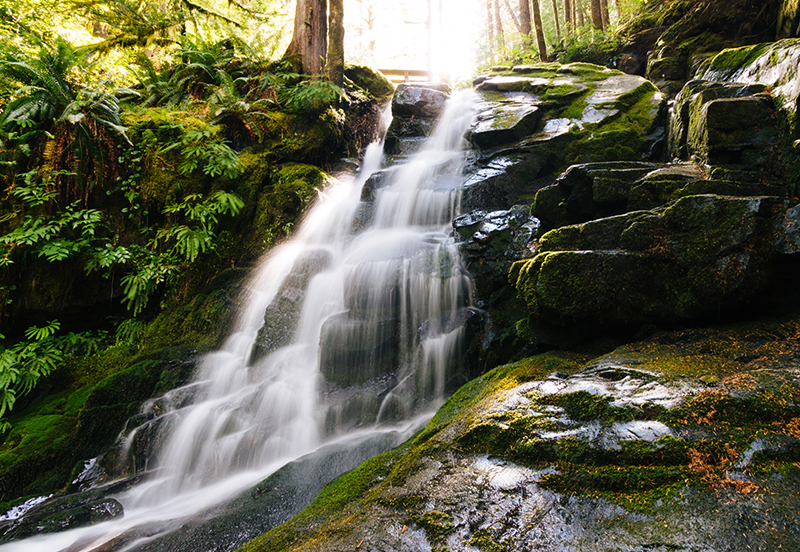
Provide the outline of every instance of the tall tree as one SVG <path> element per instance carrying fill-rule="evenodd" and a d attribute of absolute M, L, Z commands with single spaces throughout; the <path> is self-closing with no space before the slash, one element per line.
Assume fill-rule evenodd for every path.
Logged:
<path fill-rule="evenodd" d="M 327 0 L 297 0 L 294 24 L 294 29 L 292 39 L 284 57 L 296 58 L 300 65 L 302 72 L 311 75 L 318 75 L 324 72 L 327 53 L 327 36 L 328 32 L 327 17 Z"/>
<path fill-rule="evenodd" d="M 603 30 L 602 9 L 601 4 L 601 0 L 591 0 L 591 14 L 592 24 L 595 29 L 599 30 Z"/>
<path fill-rule="evenodd" d="M 558 9 L 557 0 L 552 0 L 553 12 L 553 16 L 555 24 L 556 32 L 556 36 L 560 38 L 561 34 L 559 20 L 559 13 Z"/>
<path fill-rule="evenodd" d="M 492 9 L 492 0 L 486 0 L 487 16 L 488 31 L 489 53 L 489 57 L 492 62 L 494 61 L 494 27 Z"/>
<path fill-rule="evenodd" d="M 585 26 L 585 14 L 584 7 L 581 2 L 583 0 L 573 0 L 575 8 L 576 17 L 572 19 L 577 20 L 579 28 Z"/>
<path fill-rule="evenodd" d="M 345 32 L 344 28 L 343 19 L 344 13 L 343 0 L 330 0 L 329 39 L 326 66 L 327 78 L 339 87 L 343 86 L 344 70 L 344 36 Z"/>
<path fill-rule="evenodd" d="M 518 32 L 522 33 L 520 22 L 512 8 L 508 0 L 504 0 L 504 4 L 513 21 Z"/>
<path fill-rule="evenodd" d="M 535 28 L 539 54 L 541 61 L 546 62 L 547 58 L 546 43 L 543 30 L 540 5 L 539 0 L 532 0 L 533 16 L 533 20 Z"/>
<path fill-rule="evenodd" d="M 494 15 L 496 28 L 497 42 L 500 49 L 505 49 L 504 34 L 500 12 L 500 0 L 494 0 Z"/>
<path fill-rule="evenodd" d="M 529 0 L 519 0 L 520 14 L 520 31 L 523 36 L 523 45 L 530 45 L 532 27 L 531 26 L 531 16 Z"/>
<path fill-rule="evenodd" d="M 608 4 L 608 0 L 601 0 L 601 13 L 603 26 L 603 30 L 606 31 L 609 29 L 610 22 Z"/>
<path fill-rule="evenodd" d="M 565 33 L 568 37 L 571 35 L 573 28 L 573 4 L 571 0 L 564 0 L 565 24 Z"/>

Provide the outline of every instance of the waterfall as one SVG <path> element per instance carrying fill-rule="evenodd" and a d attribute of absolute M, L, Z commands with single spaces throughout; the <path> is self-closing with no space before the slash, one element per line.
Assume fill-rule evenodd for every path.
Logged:
<path fill-rule="evenodd" d="M 163 445 L 147 464 L 134 466 L 153 475 L 117 497 L 125 509 L 125 518 L 59 535 L 9 544 L 2 550 L 91 550 L 138 525 L 189 515 L 248 487 L 287 462 L 355 431 L 380 431 L 430 413 L 441 404 L 464 342 L 464 310 L 471 305 L 470 283 L 453 239 L 451 221 L 459 214 L 461 174 L 465 146 L 464 135 L 473 119 L 473 92 L 454 93 L 424 148 L 405 162 L 381 171 L 382 149 L 377 143 L 368 148 L 357 177 L 342 179 L 322 191 L 292 239 L 272 250 L 247 284 L 235 328 L 222 349 L 204 356 L 193 383 L 157 399 L 161 415 L 125 435 L 121 461 L 131 461 L 124 454 L 141 434 L 156 432 Z M 374 187 L 370 203 L 361 201 L 365 185 Z"/>

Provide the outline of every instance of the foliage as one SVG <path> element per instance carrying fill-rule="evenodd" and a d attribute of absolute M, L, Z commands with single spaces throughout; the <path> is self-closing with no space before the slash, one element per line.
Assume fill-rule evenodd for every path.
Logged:
<path fill-rule="evenodd" d="M 52 189 L 52 181 L 47 178 L 41 179 L 34 171 L 22 175 L 25 185 L 12 189 L 11 195 L 20 198 L 23 204 L 18 211 L 14 211 L 8 218 L 15 217 L 27 209 L 24 220 L 18 227 L 0 237 L 0 267 L 14 263 L 13 256 L 15 250 L 21 249 L 53 262 L 60 261 L 71 258 L 100 245 L 100 231 L 104 226 L 102 222 L 102 212 L 94 209 L 81 209 L 77 201 L 49 215 L 36 208 L 52 201 L 56 193 Z"/>
<path fill-rule="evenodd" d="M 113 172 L 114 156 L 109 154 L 109 147 L 119 140 L 128 141 L 120 117 L 120 97 L 134 95 L 132 90 L 113 88 L 109 81 L 103 81 L 92 87 L 77 84 L 77 72 L 89 70 L 95 61 L 88 50 L 75 47 L 59 37 L 50 45 L 41 41 L 36 55 L 20 50 L 9 52 L 0 63 L 0 81 L 16 87 L 11 99 L 0 114 L 0 141 L 3 147 L 1 162 L 10 169 L 30 168 L 43 159 L 43 167 L 54 173 L 61 200 L 68 202 L 79 199 L 86 202 L 91 184 L 103 182 L 108 173 Z"/>
<path fill-rule="evenodd" d="M 40 378 L 50 373 L 63 358 L 63 353 L 56 340 L 51 337 L 60 327 L 59 321 L 54 320 L 42 327 L 32 326 L 26 330 L 25 335 L 29 341 L 23 341 L 9 348 L 0 348 L 0 431 L 5 431 L 10 427 L 7 421 L 1 419 L 4 414 L 12 409 L 17 398 L 30 392 Z"/>

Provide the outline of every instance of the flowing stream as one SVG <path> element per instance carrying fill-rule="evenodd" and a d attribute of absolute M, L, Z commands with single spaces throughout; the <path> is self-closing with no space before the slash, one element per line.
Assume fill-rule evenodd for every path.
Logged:
<path fill-rule="evenodd" d="M 401 443 L 425 422 L 445 398 L 446 382 L 459 367 L 453 364 L 465 347 L 463 312 L 471 303 L 470 283 L 452 236 L 451 220 L 458 215 L 466 130 L 473 121 L 473 94 L 469 91 L 452 95 L 431 137 L 419 152 L 400 165 L 381 171 L 382 149 L 377 143 L 368 148 L 359 173 L 325 188 L 291 240 L 276 248 L 264 259 L 247 286 L 236 327 L 222 350 L 205 355 L 194 382 L 144 405 L 159 415 L 123 435 L 118 462 L 127 462 L 131 471 L 150 474 L 140 483 L 114 497 L 125 507 L 124 517 L 90 527 L 32 538 L 0 547 L 4 551 L 53 551 L 132 550 L 177 526 L 194 514 L 239 494 L 290 461 L 331 443 L 347 443 L 375 435 L 391 435 L 388 447 Z M 159 451 L 146 461 L 135 457 L 136 443 L 144 434 L 157 435 Z"/>

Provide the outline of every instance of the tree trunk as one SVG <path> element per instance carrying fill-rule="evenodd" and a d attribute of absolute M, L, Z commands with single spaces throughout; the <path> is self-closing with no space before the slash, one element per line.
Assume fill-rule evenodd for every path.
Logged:
<path fill-rule="evenodd" d="M 604 32 L 609 30 L 610 22 L 608 4 L 608 0 L 601 0 L 601 11 L 603 27 Z"/>
<path fill-rule="evenodd" d="M 492 0 L 486 0 L 487 13 L 488 33 L 489 55 L 491 61 L 494 62 L 494 26 L 492 12 Z"/>
<path fill-rule="evenodd" d="M 297 0 L 292 40 L 284 57 L 298 57 L 301 65 L 302 72 L 309 75 L 318 75 L 324 73 L 327 50 L 327 0 Z"/>
<path fill-rule="evenodd" d="M 504 0 L 504 5 L 505 3 L 506 8 L 512 19 L 518 32 L 522 33 L 520 22 L 510 5 L 509 0 Z"/>
<path fill-rule="evenodd" d="M 326 72 L 329 80 L 340 87 L 343 85 L 344 71 L 344 37 L 345 31 L 343 23 L 343 0 L 329 0 L 330 4 L 329 37 Z"/>
<path fill-rule="evenodd" d="M 556 35 L 559 39 L 561 36 L 560 26 L 559 19 L 559 14 L 558 9 L 557 0 L 552 0 L 553 11 L 553 15 L 555 24 L 556 31 Z"/>
<path fill-rule="evenodd" d="M 583 6 L 581 4 L 581 0 L 572 0 L 575 4 L 575 8 L 576 18 L 578 22 L 578 26 L 582 28 L 585 24 L 585 18 Z"/>
<path fill-rule="evenodd" d="M 591 0 L 591 14 L 592 24 L 595 29 L 599 30 L 603 30 L 603 25 L 601 4 L 601 0 Z"/>
<path fill-rule="evenodd" d="M 537 44 L 538 44 L 539 54 L 541 61 L 546 62 L 547 58 L 546 43 L 543 30 L 539 0 L 532 0 L 533 16 L 533 20 L 536 32 Z"/>
<path fill-rule="evenodd" d="M 565 33 L 568 38 L 571 34 L 573 29 L 573 20 L 572 16 L 573 8 L 571 0 L 564 0 L 565 24 Z"/>
<path fill-rule="evenodd" d="M 500 12 L 500 0 L 494 0 L 494 15 L 496 28 L 496 32 L 498 45 L 501 49 L 505 49 L 504 34 Z"/>
<path fill-rule="evenodd" d="M 520 31 L 523 36 L 523 45 L 528 47 L 531 43 L 531 29 L 532 31 L 531 23 L 530 0 L 519 0 L 520 14 Z"/>

